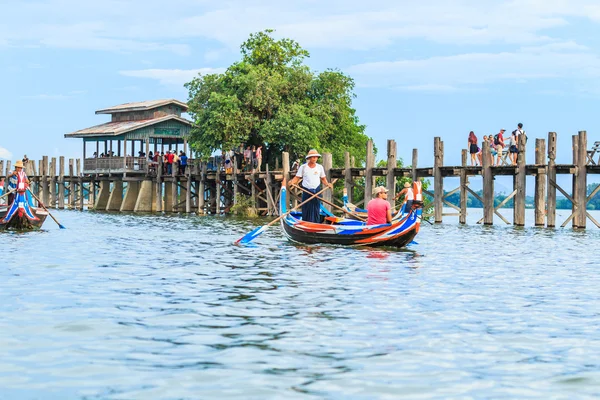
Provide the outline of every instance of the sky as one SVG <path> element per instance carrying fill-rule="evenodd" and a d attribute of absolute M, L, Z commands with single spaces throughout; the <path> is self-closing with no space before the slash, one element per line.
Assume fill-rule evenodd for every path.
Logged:
<path fill-rule="evenodd" d="M 186 101 L 188 93 L 182 85 L 200 73 L 220 72 L 240 58 L 239 46 L 251 33 L 274 28 L 276 37 L 292 38 L 311 53 L 307 63 L 315 72 L 335 67 L 354 78 L 356 84 L 354 105 L 359 118 L 379 149 L 377 159 L 385 159 L 386 139 L 396 139 L 399 156 L 409 165 L 413 148 L 419 149 L 419 166 L 433 166 L 433 139 L 439 135 L 444 142 L 445 165 L 459 165 L 461 150 L 467 146 L 467 135 L 472 129 L 480 138 L 503 128 L 510 132 L 522 121 L 529 138 L 527 161 L 533 163 L 535 138 L 546 138 L 549 131 L 558 132 L 558 163 L 571 163 L 571 135 L 586 129 L 589 143 L 600 139 L 600 121 L 595 114 L 600 105 L 600 3 L 596 0 L 521 0 L 509 1 L 431 0 L 424 2 L 397 0 L 368 1 L 346 0 L 265 1 L 243 0 L 218 1 L 196 0 L 66 0 L 14 1 L 0 0 L 3 17 L 0 26 L 0 159 L 18 160 L 25 154 L 36 160 L 42 156 L 76 158 L 82 156 L 82 139 L 66 139 L 63 134 L 107 122 L 109 115 L 94 115 L 95 110 L 129 102 L 168 98 Z"/>

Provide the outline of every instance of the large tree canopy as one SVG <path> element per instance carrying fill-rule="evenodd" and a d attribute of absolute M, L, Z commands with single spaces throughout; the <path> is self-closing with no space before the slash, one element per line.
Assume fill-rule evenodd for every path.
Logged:
<path fill-rule="evenodd" d="M 222 74 L 200 75 L 184 86 L 189 90 L 188 109 L 197 127 L 192 130 L 190 141 L 193 149 L 205 158 L 218 149 L 232 149 L 242 145 L 265 145 L 265 155 L 277 156 L 282 151 L 289 151 L 292 157 L 304 155 L 311 148 L 333 153 L 335 166 L 343 164 L 343 151 L 349 151 L 359 163 L 364 161 L 366 144 L 368 137 L 364 134 L 365 126 L 360 124 L 352 106 L 354 83 L 350 77 L 337 70 L 328 70 L 318 73 L 311 71 L 303 62 L 310 54 L 296 42 L 289 39 L 274 40 L 271 29 L 250 35 L 249 39 L 241 46 L 242 61 L 235 62 Z"/>

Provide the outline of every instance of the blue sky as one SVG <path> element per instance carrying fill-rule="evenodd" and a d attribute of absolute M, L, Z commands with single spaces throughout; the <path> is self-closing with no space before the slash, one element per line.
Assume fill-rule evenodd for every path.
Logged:
<path fill-rule="evenodd" d="M 445 164 L 460 164 L 460 150 L 466 146 L 468 132 L 473 129 L 480 138 L 504 128 L 511 132 L 522 121 L 530 139 L 528 161 L 533 162 L 534 138 L 546 138 L 548 130 L 558 132 L 558 163 L 571 162 L 571 135 L 587 129 L 589 141 L 600 140 L 599 120 L 596 116 L 600 95 L 600 34 L 600 3 L 592 0 L 551 0 L 481 1 L 433 0 L 427 1 L 283 1 L 128 0 L 82 0 L 0 1 L 4 18 L 0 28 L 0 74 L 2 78 L 0 158 L 20 159 L 23 154 L 38 160 L 42 155 L 80 157 L 83 151 L 80 139 L 64 139 L 63 134 L 109 121 L 107 115 L 94 115 L 95 110 L 127 102 L 165 98 L 188 99 L 183 84 L 199 73 L 220 72 L 239 58 L 239 45 L 253 32 L 275 28 L 276 36 L 293 38 L 311 53 L 308 63 L 315 71 L 336 67 L 356 79 L 356 112 L 380 151 L 378 158 L 385 158 L 386 139 L 396 139 L 399 155 L 409 164 L 413 147 L 419 149 L 421 167 L 432 165 L 433 136 L 441 136 L 445 144 Z"/>

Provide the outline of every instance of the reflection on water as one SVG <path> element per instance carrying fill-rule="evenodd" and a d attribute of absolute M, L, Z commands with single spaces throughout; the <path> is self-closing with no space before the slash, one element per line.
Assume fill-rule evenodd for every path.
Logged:
<path fill-rule="evenodd" d="M 59 399 L 334 398 L 527 398 L 568 398 L 597 396 L 600 381 L 599 282 L 596 251 L 600 230 L 585 231 L 449 224 L 423 226 L 415 242 L 406 249 L 351 249 L 333 246 L 305 246 L 284 242 L 278 227 L 273 227 L 248 246 L 232 246 L 233 241 L 255 226 L 256 221 L 219 217 L 129 215 L 65 211 L 55 213 L 67 230 L 60 230 L 48 220 L 44 232 L 0 234 L 1 265 L 0 274 L 0 399 Z"/>

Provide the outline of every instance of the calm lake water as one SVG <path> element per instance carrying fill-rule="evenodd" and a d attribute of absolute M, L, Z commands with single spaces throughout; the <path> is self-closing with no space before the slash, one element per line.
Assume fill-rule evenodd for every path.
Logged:
<path fill-rule="evenodd" d="M 43 232 L 0 234 L 0 399 L 236 399 L 508 398 L 595 398 L 600 395 L 600 230 L 517 228 L 510 226 L 457 225 L 454 218 L 435 226 L 424 223 L 415 243 L 405 251 L 293 245 L 282 238 L 279 226 L 271 229 L 246 247 L 233 246 L 233 241 L 264 220 L 253 221 L 227 217 L 127 215 L 90 212 L 62 211 L 54 213 L 67 229 L 61 230 L 48 218 Z M 476 222 L 482 210 L 474 210 L 469 218 Z M 560 211 L 559 224 L 569 215 Z"/>

